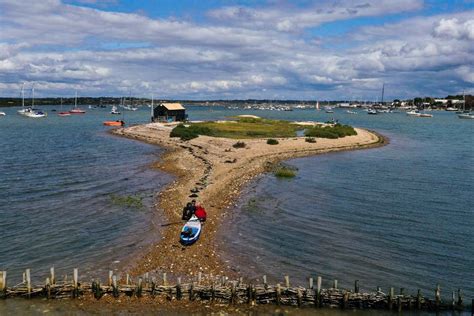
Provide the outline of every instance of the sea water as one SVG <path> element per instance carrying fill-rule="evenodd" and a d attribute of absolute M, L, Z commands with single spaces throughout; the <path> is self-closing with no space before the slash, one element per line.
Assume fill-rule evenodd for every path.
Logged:
<path fill-rule="evenodd" d="M 351 115 L 338 108 L 333 115 L 311 110 L 303 110 L 290 112 L 250 111 L 245 113 L 272 118 L 323 121 L 334 118 L 341 122 L 378 131 L 390 139 L 390 144 L 381 148 L 327 154 L 291 160 L 286 163 L 299 169 L 294 179 L 278 179 L 271 174 L 263 175 L 246 188 L 238 203 L 239 207 L 232 209 L 229 223 L 221 234 L 226 250 L 225 258 L 234 262 L 238 252 L 238 269 L 243 275 L 258 278 L 265 274 L 276 282 L 282 282 L 284 275 L 289 275 L 295 283 L 306 284 L 309 277 L 322 276 L 324 287 L 330 287 L 336 278 L 341 287 L 352 288 L 355 280 L 359 280 L 362 289 L 373 290 L 380 285 L 386 293 L 390 287 L 403 288 L 414 294 L 420 288 L 425 295 L 434 296 L 435 284 L 440 283 L 443 295 L 450 298 L 451 292 L 461 288 L 469 299 L 474 296 L 474 208 L 473 203 L 474 181 L 474 122 L 458 119 L 455 114 L 446 112 L 433 112 L 434 118 L 412 118 L 403 113 L 390 113 L 373 116 L 360 111 L 358 115 Z"/>
<path fill-rule="evenodd" d="M 113 136 L 108 133 L 109 128 L 102 125 L 103 121 L 123 118 L 108 114 L 110 109 L 87 109 L 87 114 L 58 117 L 51 106 L 43 107 L 49 114 L 47 118 L 32 119 L 16 114 L 17 108 L 5 108 L 6 115 L 0 119 L 0 270 L 8 270 L 9 285 L 21 279 L 23 270 L 30 267 L 33 279 L 43 282 L 51 267 L 55 266 L 57 279 L 66 274 L 72 275 L 73 268 L 79 268 L 80 277 L 105 277 L 108 270 L 120 267 L 152 239 L 156 239 L 159 233 L 153 213 L 154 194 L 170 181 L 171 176 L 151 169 L 149 165 L 158 159 L 162 151 L 157 147 L 126 139 Z M 149 118 L 149 109 L 135 112 L 125 112 L 124 119 L 129 123 L 146 122 Z M 130 204 L 123 201 L 130 197 L 138 203 Z"/>

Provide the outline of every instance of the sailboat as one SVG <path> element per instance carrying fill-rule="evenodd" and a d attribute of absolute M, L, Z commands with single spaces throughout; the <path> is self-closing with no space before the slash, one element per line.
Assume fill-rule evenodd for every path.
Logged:
<path fill-rule="evenodd" d="M 43 110 L 35 109 L 34 108 L 34 85 L 32 88 L 32 103 L 31 107 L 18 111 L 18 113 L 24 116 L 32 118 L 42 118 L 47 116 L 47 113 L 42 111 Z M 22 88 L 22 95 L 23 95 L 22 100 L 22 104 L 24 107 L 24 93 Z"/>
<path fill-rule="evenodd" d="M 125 105 L 125 101 L 122 106 L 124 110 L 132 111 L 136 111 L 138 108 L 133 106 L 132 102 L 131 91 L 129 97 L 130 103 L 129 105 Z"/>
<path fill-rule="evenodd" d="M 318 110 L 319 112 L 320 108 L 319 101 L 317 101 L 316 104 L 316 110 Z"/>
<path fill-rule="evenodd" d="M 463 112 L 459 114 L 458 113 L 458 118 L 463 119 L 474 119 L 474 113 L 465 110 L 465 106 L 466 102 L 465 98 L 465 94 L 463 91 Z"/>
<path fill-rule="evenodd" d="M 86 112 L 86 111 L 79 108 L 77 108 L 77 91 L 76 89 L 75 98 L 75 102 L 74 109 L 70 110 L 69 113 L 72 114 L 85 114 Z"/>
<path fill-rule="evenodd" d="M 60 102 L 60 106 L 61 110 L 58 114 L 58 116 L 64 117 L 65 116 L 69 116 L 71 115 L 68 111 L 64 112 L 63 109 L 63 101 L 61 97 Z"/>

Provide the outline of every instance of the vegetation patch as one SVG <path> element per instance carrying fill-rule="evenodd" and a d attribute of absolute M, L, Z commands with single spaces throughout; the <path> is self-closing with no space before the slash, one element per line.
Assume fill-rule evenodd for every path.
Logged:
<path fill-rule="evenodd" d="M 134 195 L 129 195 L 123 196 L 112 194 L 111 193 L 110 198 L 112 203 L 116 205 L 132 208 L 138 208 L 140 209 L 144 207 L 143 201 L 143 197 L 142 196 Z"/>
<path fill-rule="evenodd" d="M 233 146 L 235 148 L 245 148 L 246 146 L 245 142 L 239 142 L 241 141 L 234 143 Z"/>
<path fill-rule="evenodd" d="M 296 176 L 298 170 L 296 167 L 292 166 L 282 163 L 270 163 L 270 162 L 266 164 L 265 169 L 267 172 L 271 172 L 278 178 L 292 178 Z"/>
<path fill-rule="evenodd" d="M 348 125 L 335 124 L 334 126 L 324 126 L 326 127 L 318 126 L 310 127 L 305 130 L 305 136 L 310 137 L 314 137 L 334 139 L 341 138 L 347 136 L 357 135 L 357 133 L 353 127 Z"/>
<path fill-rule="evenodd" d="M 238 118 L 234 121 L 224 122 L 203 122 L 191 124 L 188 128 L 199 135 L 204 135 L 216 137 L 220 137 L 237 139 L 254 138 L 280 138 L 295 137 L 298 130 L 302 130 L 304 128 L 289 121 L 279 120 L 273 120 L 258 118 L 246 118 Z"/>
<path fill-rule="evenodd" d="M 274 139 L 268 139 L 267 142 L 267 144 L 271 145 L 275 145 L 279 144 L 278 140 Z"/>
<path fill-rule="evenodd" d="M 174 128 L 170 133 L 170 137 L 179 137 L 180 139 L 185 141 L 190 140 L 196 138 L 200 135 L 207 135 L 212 136 L 212 132 L 208 127 L 197 125 L 199 124 L 194 124 L 187 126 L 184 125 L 184 124 L 180 124 Z"/>
<path fill-rule="evenodd" d="M 316 139 L 313 137 L 306 137 L 305 140 L 306 142 L 311 143 L 316 143 Z"/>

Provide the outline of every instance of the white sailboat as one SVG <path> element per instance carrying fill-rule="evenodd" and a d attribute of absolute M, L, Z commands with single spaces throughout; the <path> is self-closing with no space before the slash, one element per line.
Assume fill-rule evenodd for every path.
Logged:
<path fill-rule="evenodd" d="M 465 108 L 466 101 L 465 97 L 465 93 L 463 91 L 463 112 L 459 114 L 458 113 L 458 118 L 463 119 L 474 119 L 474 113 L 473 113 L 470 111 L 466 111 Z"/>
<path fill-rule="evenodd" d="M 317 101 L 316 104 L 316 110 L 318 110 L 319 112 L 320 108 L 319 101 Z"/>
<path fill-rule="evenodd" d="M 47 113 L 42 111 L 43 110 L 35 109 L 34 108 L 34 85 L 32 88 L 32 103 L 31 107 L 18 111 L 18 113 L 27 117 L 34 118 L 42 118 L 47 116 Z M 22 88 L 22 93 L 24 96 L 23 90 Z M 24 104 L 24 97 L 23 99 L 23 106 Z"/>

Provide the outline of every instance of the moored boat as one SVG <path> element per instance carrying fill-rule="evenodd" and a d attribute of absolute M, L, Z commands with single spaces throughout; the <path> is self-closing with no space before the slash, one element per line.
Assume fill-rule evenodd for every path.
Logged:
<path fill-rule="evenodd" d="M 0 112 L 0 116 L 6 116 L 6 113 L 4 112 Z"/>
<path fill-rule="evenodd" d="M 458 118 L 463 119 L 474 119 L 474 113 L 465 113 L 461 114 L 458 114 Z"/>
<path fill-rule="evenodd" d="M 68 112 L 71 114 L 85 114 L 86 112 L 86 111 L 79 108 L 77 108 L 77 92 L 76 90 L 75 97 L 75 104 L 73 109 Z"/>
<path fill-rule="evenodd" d="M 116 120 L 118 121 L 105 121 L 104 120 L 103 125 L 108 126 L 124 126 L 125 124 L 125 122 L 121 120 Z"/>
<path fill-rule="evenodd" d="M 180 236 L 180 242 L 184 245 L 190 245 L 197 241 L 199 238 L 201 231 L 201 223 L 199 219 L 194 215 L 193 215 L 190 220 L 189 219 L 183 227 Z"/>
<path fill-rule="evenodd" d="M 117 107 L 114 105 L 113 105 L 111 110 L 110 113 L 111 114 L 116 115 L 120 115 L 121 113 L 122 112 L 118 111 Z"/>

